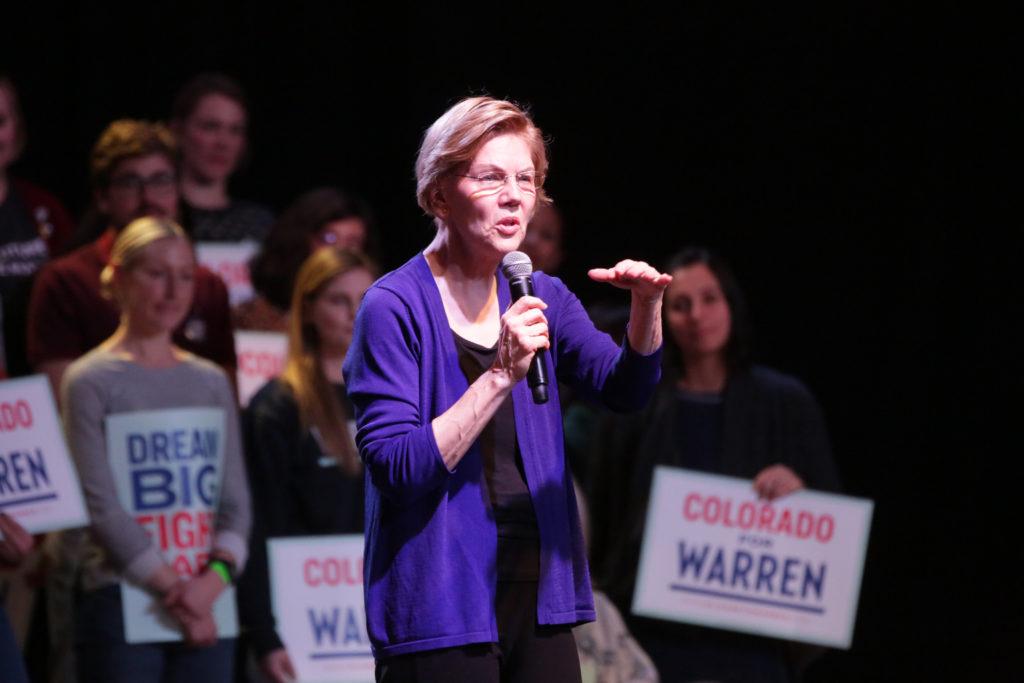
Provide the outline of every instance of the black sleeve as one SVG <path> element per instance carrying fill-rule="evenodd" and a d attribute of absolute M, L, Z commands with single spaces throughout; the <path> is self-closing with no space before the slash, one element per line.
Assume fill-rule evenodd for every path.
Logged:
<path fill-rule="evenodd" d="M 830 440 L 823 413 L 813 394 L 803 384 L 798 384 L 786 395 L 788 431 L 792 436 L 793 458 L 793 467 L 808 488 L 829 492 L 839 492 L 841 488 L 839 473 L 834 459 Z"/>
<path fill-rule="evenodd" d="M 302 433 L 296 405 L 287 390 L 277 380 L 273 380 L 253 398 L 244 414 L 243 425 L 254 514 L 248 566 L 238 583 L 238 604 L 241 623 L 251 639 L 258 658 L 283 645 L 276 631 L 271 605 L 267 548 L 267 539 L 285 534 L 288 527 L 288 499 L 291 489 L 289 460 L 298 456 Z"/>

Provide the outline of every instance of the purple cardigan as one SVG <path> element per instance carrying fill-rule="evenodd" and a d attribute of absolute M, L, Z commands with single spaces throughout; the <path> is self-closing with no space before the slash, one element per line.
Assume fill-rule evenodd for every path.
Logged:
<path fill-rule="evenodd" d="M 453 472 L 443 464 L 430 421 L 450 408 L 468 388 L 438 289 L 424 256 L 420 254 L 379 280 L 367 292 L 356 319 L 354 337 L 344 365 L 346 386 L 356 411 L 358 430 L 356 438 L 367 471 L 364 588 L 368 632 L 377 658 L 425 650 L 498 640 L 494 603 L 496 587 L 496 528 L 482 474 L 480 449 L 475 442 Z M 557 385 L 549 386 L 549 403 L 535 406 L 526 382 L 517 383 L 512 392 L 517 437 L 539 529 L 541 559 L 537 611 L 538 624 L 572 624 L 595 619 L 586 555 L 570 473 L 566 469 Z M 549 375 L 571 384 L 588 396 L 616 410 L 640 409 L 651 395 L 660 375 L 660 350 L 644 357 L 596 330 L 577 298 L 557 279 L 538 272 L 534 274 L 535 295 L 545 301 L 552 348 L 547 356 Z M 498 296 L 502 311 L 511 303 L 507 280 L 498 276 Z"/>

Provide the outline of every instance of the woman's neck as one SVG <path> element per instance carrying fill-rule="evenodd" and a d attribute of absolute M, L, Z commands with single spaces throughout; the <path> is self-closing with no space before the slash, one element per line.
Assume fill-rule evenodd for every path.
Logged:
<path fill-rule="evenodd" d="M 171 367 L 180 361 L 179 353 L 172 343 L 170 333 L 164 332 L 148 333 L 142 330 L 134 329 L 128 321 L 123 320 L 113 335 L 103 343 L 104 348 L 145 367 L 154 368 Z"/>
<path fill-rule="evenodd" d="M 424 252 L 441 296 L 450 327 L 460 336 L 487 347 L 492 346 L 500 330 L 500 316 L 497 298 L 497 282 L 494 274 L 497 267 L 497 261 L 480 258 L 476 259 L 449 239 L 447 228 L 438 229 L 438 234 Z"/>
<path fill-rule="evenodd" d="M 719 393 L 724 390 L 728 375 L 726 362 L 722 354 L 710 354 L 700 356 L 684 358 L 683 363 L 685 371 L 684 375 L 679 381 L 679 386 L 690 391 L 705 393 Z"/>
<path fill-rule="evenodd" d="M 230 199 L 227 193 L 227 181 L 211 181 L 199 177 L 186 171 L 183 176 L 181 182 L 182 194 L 189 205 L 201 209 L 214 210 L 226 208 L 230 204 Z"/>
<path fill-rule="evenodd" d="M 7 197 L 9 188 L 9 181 L 6 173 L 6 169 L 0 169 L 0 204 L 3 204 Z"/>

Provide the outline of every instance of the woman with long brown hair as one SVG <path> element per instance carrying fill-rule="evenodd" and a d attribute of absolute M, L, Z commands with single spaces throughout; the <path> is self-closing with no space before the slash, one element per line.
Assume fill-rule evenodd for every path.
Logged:
<path fill-rule="evenodd" d="M 354 533 L 363 532 L 363 476 L 350 425 L 353 413 L 343 388 L 341 367 L 351 339 L 356 309 L 374 277 L 375 268 L 369 260 L 354 252 L 329 248 L 315 251 L 298 271 L 292 296 L 288 354 L 283 374 L 266 385 L 252 398 L 244 417 L 250 477 L 255 499 L 260 503 L 255 513 L 250 568 L 240 584 L 240 617 L 250 636 L 250 643 L 264 673 L 277 683 L 294 678 L 291 662 L 276 629 L 270 606 L 266 539 L 281 536 Z"/>

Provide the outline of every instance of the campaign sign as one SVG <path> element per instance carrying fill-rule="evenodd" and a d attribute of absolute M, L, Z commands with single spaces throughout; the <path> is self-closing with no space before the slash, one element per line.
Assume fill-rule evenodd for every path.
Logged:
<path fill-rule="evenodd" d="M 228 289 L 230 305 L 235 306 L 252 298 L 254 293 L 247 264 L 259 249 L 258 243 L 251 241 L 236 242 L 198 242 L 195 246 L 197 261 L 221 277 Z"/>
<path fill-rule="evenodd" d="M 346 535 L 275 538 L 267 541 L 273 611 L 278 631 L 297 673 L 297 680 L 306 683 L 374 682 L 374 663 L 366 630 L 363 591 L 363 536 Z"/>
<path fill-rule="evenodd" d="M 851 643 L 873 505 L 870 500 L 803 490 L 768 503 L 757 498 L 751 481 L 660 466 L 654 474 L 633 607 L 636 614 L 847 649 Z"/>
<path fill-rule="evenodd" d="M 237 382 L 241 407 L 247 406 L 250 399 L 266 382 L 280 374 L 284 367 L 287 354 L 287 336 L 282 333 L 250 331 L 235 331 L 236 356 L 238 360 Z"/>
<path fill-rule="evenodd" d="M 88 525 L 89 521 L 76 470 L 69 456 L 48 380 L 42 374 L 29 377 L 0 381 L 0 510 L 14 518 L 30 533 L 39 533 Z"/>
<path fill-rule="evenodd" d="M 222 408 L 181 408 L 114 414 L 106 417 L 108 456 L 121 505 L 151 536 L 167 561 L 182 578 L 201 572 L 207 561 L 213 538 L 224 459 L 225 413 Z M 157 598 L 138 586 L 122 581 L 121 587 L 126 640 L 130 643 L 178 641 L 183 639 L 177 624 L 161 607 Z M 228 586 L 215 602 L 213 612 L 219 637 L 235 637 L 238 633 L 237 614 L 233 587 Z"/>

